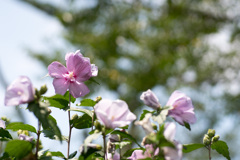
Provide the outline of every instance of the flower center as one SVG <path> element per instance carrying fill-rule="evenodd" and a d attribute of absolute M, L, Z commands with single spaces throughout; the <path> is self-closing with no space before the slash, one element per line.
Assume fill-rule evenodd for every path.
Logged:
<path fill-rule="evenodd" d="M 75 80 L 75 76 L 73 72 L 68 72 L 70 73 L 66 74 L 66 78 L 71 82 L 74 82 Z"/>
<path fill-rule="evenodd" d="M 111 121 L 114 121 L 115 117 L 113 115 L 111 118 Z"/>
<path fill-rule="evenodd" d="M 72 79 L 74 76 L 73 72 L 69 72 L 69 79 Z"/>
<path fill-rule="evenodd" d="M 17 95 L 21 96 L 19 95 L 22 95 L 22 93 L 23 92 L 19 91 L 18 90 Z"/>

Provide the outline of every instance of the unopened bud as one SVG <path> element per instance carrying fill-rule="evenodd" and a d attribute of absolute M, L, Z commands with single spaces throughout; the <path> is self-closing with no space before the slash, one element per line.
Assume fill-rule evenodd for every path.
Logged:
<path fill-rule="evenodd" d="M 220 138 L 220 137 L 221 136 L 217 135 L 213 137 L 212 140 L 213 142 L 217 142 Z"/>
<path fill-rule="evenodd" d="M 73 121 L 77 119 L 78 119 L 78 114 L 74 114 L 71 118 L 72 122 Z"/>
<path fill-rule="evenodd" d="M 157 125 L 153 123 L 151 124 L 153 129 L 156 130 L 157 130 Z"/>
<path fill-rule="evenodd" d="M 143 102 L 144 104 L 152 108 L 158 110 L 156 109 L 160 108 L 160 104 L 157 97 L 156 96 L 149 88 L 147 91 L 143 92 L 141 96 L 140 97 L 140 98 Z"/>
<path fill-rule="evenodd" d="M 211 138 L 215 136 L 215 130 L 213 129 L 208 129 L 207 135 Z"/>
<path fill-rule="evenodd" d="M 97 103 L 103 99 L 101 98 L 103 97 L 99 96 L 97 98 L 96 96 L 95 102 Z"/>
<path fill-rule="evenodd" d="M 51 152 L 47 152 L 46 155 L 47 157 L 51 157 L 52 156 Z"/>
<path fill-rule="evenodd" d="M 94 124 L 95 128 L 100 131 L 102 131 L 102 127 L 100 123 L 101 122 L 95 121 Z"/>
<path fill-rule="evenodd" d="M 17 132 L 18 136 L 22 134 L 28 136 L 29 136 L 29 132 L 26 130 L 18 130 Z"/>
<path fill-rule="evenodd" d="M 42 95 L 46 93 L 48 89 L 45 83 L 43 86 L 42 85 L 39 92 L 41 96 Z"/>
<path fill-rule="evenodd" d="M 10 118 L 9 120 L 6 116 L 1 117 L 2 120 L 6 122 L 10 122 Z"/>
<path fill-rule="evenodd" d="M 203 139 L 203 144 L 207 146 L 211 144 L 211 140 L 209 136 L 206 134 L 205 135 Z"/>

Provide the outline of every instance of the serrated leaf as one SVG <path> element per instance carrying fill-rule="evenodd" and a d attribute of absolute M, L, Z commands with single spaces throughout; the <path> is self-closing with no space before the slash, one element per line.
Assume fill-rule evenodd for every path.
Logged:
<path fill-rule="evenodd" d="M 28 142 L 29 141 L 19 140 L 11 140 L 13 141 L 9 141 L 6 146 L 5 151 L 6 152 L 10 155 L 9 156 L 21 159 L 22 158 L 26 156 L 32 151 L 33 147 L 32 143 Z"/>
<path fill-rule="evenodd" d="M 56 135 L 61 142 L 62 142 L 62 135 L 60 130 L 58 126 L 57 125 L 56 120 L 51 116 L 49 116 L 48 119 L 49 127 L 50 125 L 49 129 L 53 131 L 54 135 Z"/>
<path fill-rule="evenodd" d="M 40 103 L 29 103 L 28 108 L 28 110 L 34 113 L 34 114 L 37 118 L 42 124 L 43 128 L 47 128 L 49 127 L 49 123 L 47 119 L 48 119 L 49 112 L 47 104 L 42 102 L 38 102 Z"/>
<path fill-rule="evenodd" d="M 205 147 L 205 145 L 203 144 L 187 144 L 183 145 L 183 151 L 184 153 L 188 153 L 198 149 L 201 148 Z"/>
<path fill-rule="evenodd" d="M 134 138 L 129 134 L 128 133 L 117 130 L 114 131 L 110 134 L 118 134 L 122 137 L 120 138 L 126 138 L 132 141 L 137 144 L 141 149 L 143 147 L 138 143 L 136 139 Z"/>
<path fill-rule="evenodd" d="M 93 112 L 92 111 L 87 109 L 75 108 L 72 107 L 71 106 L 70 111 L 75 111 L 85 113 L 89 115 L 91 118 L 93 116 Z"/>
<path fill-rule="evenodd" d="M 32 126 L 28 124 L 24 124 L 21 122 L 15 122 L 8 124 L 6 128 L 7 129 L 15 131 L 22 130 L 26 130 L 32 132 L 37 133 L 35 127 Z"/>
<path fill-rule="evenodd" d="M 77 153 L 77 151 L 75 151 L 69 155 L 69 159 L 71 159 L 75 157 Z"/>
<path fill-rule="evenodd" d="M 11 135 L 6 129 L 0 128 L 0 135 L 1 139 L 5 140 L 5 138 L 12 139 L 12 136 Z"/>
<path fill-rule="evenodd" d="M 226 159 L 231 160 L 228 146 L 226 143 L 226 142 L 220 140 L 218 141 L 213 143 L 211 146 L 212 149 L 217 151 L 219 154 L 223 155 Z"/>
<path fill-rule="evenodd" d="M 86 113 L 81 116 L 77 118 L 79 119 L 74 120 L 73 123 L 73 127 L 77 129 L 81 129 L 90 128 L 92 125 L 92 117 L 91 117 L 87 114 Z"/>
<path fill-rule="evenodd" d="M 80 102 L 80 106 L 94 107 L 96 103 L 94 100 L 90 99 L 84 99 Z"/>

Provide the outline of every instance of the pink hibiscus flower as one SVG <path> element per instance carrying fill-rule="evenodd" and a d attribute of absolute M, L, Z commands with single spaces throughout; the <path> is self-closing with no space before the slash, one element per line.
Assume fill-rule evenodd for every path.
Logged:
<path fill-rule="evenodd" d="M 83 82 L 94 76 L 97 76 L 98 70 L 98 69 L 95 65 L 90 63 L 90 59 L 83 56 L 80 52 L 80 50 L 78 50 L 74 53 L 71 52 L 66 54 L 65 58 L 66 62 L 66 67 L 59 62 L 56 61 L 51 63 L 48 67 L 49 75 L 54 78 L 53 83 L 54 89 L 55 87 L 55 92 L 58 94 L 64 95 L 68 89 L 70 93 L 73 97 L 77 98 L 83 96 L 84 96 L 89 93 L 89 89 L 88 88 Z"/>

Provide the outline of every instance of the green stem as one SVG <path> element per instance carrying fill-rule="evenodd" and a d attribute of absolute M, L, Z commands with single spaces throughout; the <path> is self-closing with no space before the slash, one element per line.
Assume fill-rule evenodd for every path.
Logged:
<path fill-rule="evenodd" d="M 209 154 L 209 160 L 211 160 L 211 143 L 208 148 Z"/>
<path fill-rule="evenodd" d="M 35 158 L 38 159 L 38 153 L 39 147 L 39 143 L 41 131 L 40 132 L 41 128 L 41 123 L 38 119 L 38 129 L 37 136 L 36 149 Z"/>
<path fill-rule="evenodd" d="M 103 136 L 104 150 L 104 160 L 106 159 L 106 152 L 107 154 L 106 149 L 107 149 L 106 144 L 106 137 L 105 132 L 103 132 Z"/>
<path fill-rule="evenodd" d="M 68 145 L 67 154 L 67 158 L 69 158 L 70 150 L 70 146 L 71 136 L 72 128 L 70 120 L 71 121 L 70 109 L 68 112 L 69 127 L 69 132 Z M 71 95 L 69 92 L 69 110 L 71 106 Z"/>

